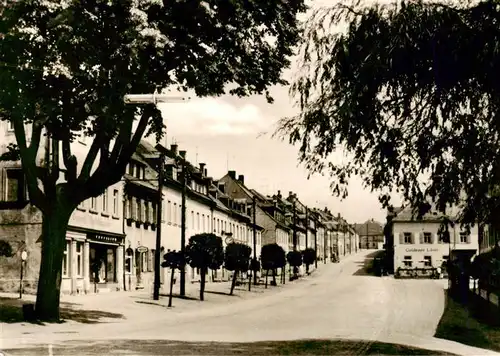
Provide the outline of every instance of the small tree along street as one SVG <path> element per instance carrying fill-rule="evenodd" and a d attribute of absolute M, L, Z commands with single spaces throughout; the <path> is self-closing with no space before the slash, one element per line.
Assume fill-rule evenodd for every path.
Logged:
<path fill-rule="evenodd" d="M 204 295 L 206 276 L 209 269 L 216 270 L 220 268 L 224 261 L 224 250 L 221 237 L 215 235 L 210 233 L 203 233 L 191 237 L 187 246 L 186 247 L 186 262 L 193 268 L 200 269 L 200 300 L 204 301 Z"/>
<path fill-rule="evenodd" d="M 303 263 L 304 265 L 305 263 L 306 269 L 306 273 L 309 273 L 309 268 L 316 260 L 316 252 L 314 249 L 310 248 L 306 248 L 302 253 L 303 259 L 302 257 Z"/>
<path fill-rule="evenodd" d="M 300 51 L 300 66 L 297 80 L 292 84 L 291 91 L 301 109 L 300 114 L 281 120 L 276 134 L 289 139 L 291 143 L 300 143 L 300 159 L 312 174 L 320 172 L 331 176 L 331 187 L 336 194 L 346 196 L 348 179 L 354 174 L 361 175 L 366 186 L 380 193 L 380 200 L 386 206 L 390 205 L 389 197 L 391 192 L 401 193 L 406 201 L 422 214 L 430 209 L 429 202 L 434 202 L 439 211 L 444 213 L 447 204 L 461 206 L 461 222 L 489 221 L 498 225 L 498 219 L 489 219 L 499 213 L 500 199 L 494 190 L 500 180 L 500 100 L 500 83 L 493 74 L 500 69 L 499 29 L 500 9 L 494 1 L 459 1 L 438 3 L 425 1 L 395 1 L 383 4 L 352 1 L 316 10 L 307 22 Z M 328 158 L 341 147 L 351 157 L 339 164 Z"/>
<path fill-rule="evenodd" d="M 172 307 L 173 290 L 174 278 L 176 269 L 181 269 L 185 264 L 185 259 L 182 253 L 177 251 L 168 251 L 164 256 L 164 260 L 161 265 L 164 268 L 171 268 L 171 274 L 169 294 L 169 298 L 168 307 Z"/>
<path fill-rule="evenodd" d="M 252 250 L 249 246 L 241 243 L 231 243 L 226 246 L 225 250 L 224 259 L 224 266 L 226 270 L 233 271 L 233 276 L 231 286 L 230 293 L 232 296 L 236 283 L 237 277 L 239 273 L 248 271 L 250 264 L 250 258 Z"/>
<path fill-rule="evenodd" d="M 293 270 L 293 276 L 290 277 L 291 280 L 299 278 L 298 277 L 298 269 L 302 264 L 302 256 L 301 252 L 297 251 L 289 251 L 286 256 L 287 261 L 290 266 Z"/>
<path fill-rule="evenodd" d="M 144 134 L 155 134 L 158 141 L 162 137 L 164 126 L 160 111 L 154 105 L 126 106 L 122 97 L 131 93 L 153 93 L 155 89 L 192 90 L 199 96 L 220 95 L 227 92 L 236 95 L 266 94 L 269 100 L 268 86 L 285 83 L 280 72 L 289 65 L 289 58 L 300 33 L 295 15 L 305 10 L 303 1 L 249 3 L 244 1 L 164 2 L 143 0 L 103 1 L 20 1 L 8 1 L 9 6 L 2 8 L 0 23 L 0 111 L 2 119 L 10 121 L 14 128 L 17 145 L 11 145 L 4 159 L 21 160 L 31 203 L 42 212 L 42 254 L 35 312 L 40 320 L 58 320 L 63 253 L 68 222 L 75 208 L 86 199 L 99 196 L 103 190 L 121 179 L 131 156 Z M 79 162 L 72 151 L 71 143 L 80 135 L 93 137 L 87 156 Z M 37 158 L 44 135 L 50 139 L 52 157 L 43 157 L 43 165 Z M 134 131 L 134 118 L 138 118 Z"/>
<path fill-rule="evenodd" d="M 273 279 L 273 285 L 276 285 L 276 272 L 277 268 L 282 268 L 286 261 L 285 257 L 285 253 L 282 247 L 275 243 L 262 246 L 261 251 L 261 257 L 262 267 L 266 272 L 265 285 L 267 289 L 269 271 L 273 272 L 272 273 Z"/>

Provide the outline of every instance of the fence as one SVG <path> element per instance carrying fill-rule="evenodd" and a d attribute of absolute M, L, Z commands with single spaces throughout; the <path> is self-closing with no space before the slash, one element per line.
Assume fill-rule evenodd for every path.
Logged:
<path fill-rule="evenodd" d="M 428 268 L 403 268 L 399 267 L 395 272 L 394 277 L 401 279 L 438 279 L 441 277 L 439 272 L 437 268 L 430 267 Z"/>

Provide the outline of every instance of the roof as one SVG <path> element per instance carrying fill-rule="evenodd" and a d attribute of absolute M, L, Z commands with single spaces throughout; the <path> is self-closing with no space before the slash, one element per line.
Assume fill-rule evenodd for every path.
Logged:
<path fill-rule="evenodd" d="M 394 209 L 395 216 L 393 217 L 392 221 L 397 222 L 421 221 L 436 222 L 441 222 L 445 216 L 444 214 L 438 211 L 434 206 L 420 219 L 418 219 L 416 214 L 413 211 L 412 207 L 408 206 Z M 458 207 L 449 207 L 446 215 L 451 219 L 455 219 L 458 215 Z"/>
<path fill-rule="evenodd" d="M 373 220 L 369 220 L 364 223 L 360 223 L 354 224 L 354 228 L 357 234 L 361 236 L 377 236 L 384 235 L 383 230 L 383 225 L 380 223 L 371 219 Z"/>

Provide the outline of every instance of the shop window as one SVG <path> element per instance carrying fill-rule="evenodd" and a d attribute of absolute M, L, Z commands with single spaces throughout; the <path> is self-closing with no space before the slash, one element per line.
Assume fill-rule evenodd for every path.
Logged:
<path fill-rule="evenodd" d="M 412 267 L 412 256 L 404 256 L 403 263 L 404 266 L 407 267 Z"/>
<path fill-rule="evenodd" d="M 432 267 L 432 257 L 430 256 L 424 256 L 424 266 L 427 267 Z"/>
<path fill-rule="evenodd" d="M 77 277 L 81 277 L 83 274 L 83 260 L 82 256 L 83 246 L 83 242 L 77 242 L 76 245 L 76 255 L 77 273 Z"/>
<path fill-rule="evenodd" d="M 63 258 L 63 264 L 62 273 L 63 277 L 67 277 L 69 273 L 69 256 L 68 254 L 70 241 L 66 241 L 65 246 Z"/>

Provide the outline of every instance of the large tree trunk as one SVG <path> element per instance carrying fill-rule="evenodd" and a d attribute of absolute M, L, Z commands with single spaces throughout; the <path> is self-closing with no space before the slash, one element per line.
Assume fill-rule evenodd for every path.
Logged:
<path fill-rule="evenodd" d="M 265 284 L 265 288 L 269 287 L 268 286 L 268 281 L 269 269 L 266 270 Z"/>
<path fill-rule="evenodd" d="M 234 290 L 237 278 L 238 271 L 235 270 L 233 274 L 232 282 L 231 284 L 230 295 L 233 295 Z"/>
<path fill-rule="evenodd" d="M 200 292 L 200 301 L 204 301 L 204 295 L 206 276 L 207 270 L 206 268 L 202 268 L 201 271 Z"/>
<path fill-rule="evenodd" d="M 272 279 L 272 284 L 273 286 L 277 286 L 276 277 L 277 272 L 276 269 L 273 268 L 272 273 L 273 281 Z"/>
<path fill-rule="evenodd" d="M 50 214 L 43 214 L 42 229 L 42 245 L 40 269 L 35 310 L 38 319 L 45 321 L 59 321 L 60 317 L 60 296 L 61 278 L 67 228 L 72 211 L 71 209 L 61 207 L 60 209 L 52 209 Z"/>

